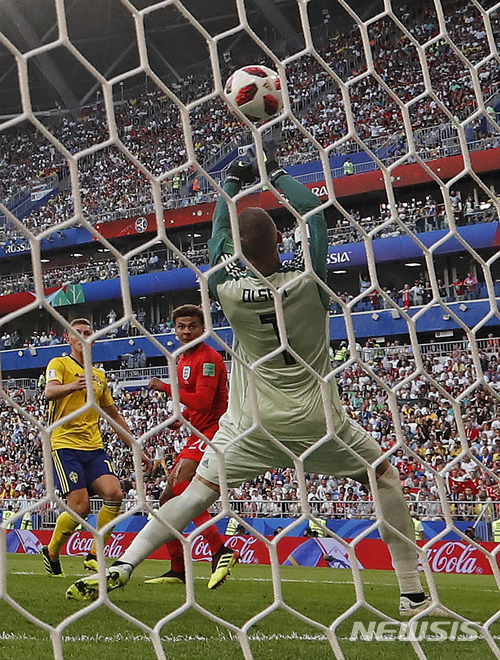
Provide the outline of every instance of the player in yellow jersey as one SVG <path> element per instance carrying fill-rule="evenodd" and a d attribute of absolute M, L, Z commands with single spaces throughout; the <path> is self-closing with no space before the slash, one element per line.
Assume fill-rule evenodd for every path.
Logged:
<path fill-rule="evenodd" d="M 98 530 L 119 515 L 123 495 L 119 481 L 114 472 L 111 459 L 104 449 L 99 426 L 100 412 L 90 408 L 55 427 L 51 434 L 51 443 L 56 485 L 65 497 L 69 507 L 82 518 L 86 518 L 90 511 L 89 494 L 95 494 L 102 498 L 104 503 L 98 514 L 97 523 Z M 87 393 L 82 342 L 70 333 L 69 340 L 71 351 L 69 356 L 53 358 L 47 365 L 45 395 L 49 402 L 49 423 L 53 424 L 84 407 L 87 400 Z M 59 514 L 49 545 L 41 548 L 46 572 L 53 576 L 64 576 L 59 558 L 61 548 L 80 523 L 67 512 Z M 118 434 L 127 446 L 132 446 L 126 435 L 130 430 L 125 420 L 116 408 L 103 371 L 92 367 L 92 378 L 96 404 L 125 431 Z M 88 319 L 78 318 L 71 323 L 72 327 L 86 339 L 93 334 Z M 95 541 L 83 565 L 90 570 L 97 570 Z M 144 453 L 142 459 L 146 469 L 150 470 L 150 461 Z M 104 536 L 105 543 L 111 534 L 110 530 Z"/>

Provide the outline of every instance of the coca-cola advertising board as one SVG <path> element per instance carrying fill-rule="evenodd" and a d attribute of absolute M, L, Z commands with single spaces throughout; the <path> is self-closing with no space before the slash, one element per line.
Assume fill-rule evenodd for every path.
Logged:
<path fill-rule="evenodd" d="M 315 566 L 351 569 L 352 562 L 356 561 L 359 568 L 386 570 L 392 570 L 391 558 L 387 547 L 384 542 L 378 539 L 363 539 L 356 546 L 355 556 L 345 544 L 332 538 L 306 539 L 299 537 L 285 537 L 278 543 L 278 556 L 280 564 L 291 566 Z M 464 541 L 438 541 L 426 552 L 432 572 L 463 574 L 490 575 L 494 572 L 484 552 L 473 545 Z M 233 536 L 225 538 L 225 544 L 239 552 L 241 564 L 270 564 L 270 559 L 266 544 L 255 536 Z M 7 552 L 33 554 L 40 552 L 41 546 L 49 543 L 51 531 L 39 531 L 11 530 L 7 536 Z M 89 532 L 79 531 L 72 534 L 60 554 L 72 556 L 85 556 L 91 549 L 93 538 Z M 105 555 L 112 559 L 118 559 L 132 542 L 136 534 L 125 532 L 114 532 L 105 547 Z M 194 561 L 211 561 L 210 547 L 200 533 L 194 536 L 192 543 L 192 557 Z M 150 558 L 164 560 L 170 559 L 165 545 L 150 555 Z M 480 547 L 485 551 L 490 552 L 496 547 L 496 543 L 481 543 Z"/>
<path fill-rule="evenodd" d="M 471 544 L 463 541 L 437 541 L 426 552 L 431 570 L 438 573 L 473 574 L 478 575 L 482 574 L 489 575 L 493 573 L 492 567 L 483 551 Z M 356 547 L 356 555 L 365 568 L 388 570 L 393 568 L 388 548 L 383 541 L 376 539 L 368 539 L 360 542 Z M 479 543 L 480 547 L 486 551 L 490 552 L 498 545 L 494 543 Z M 420 547 L 426 542 L 419 542 Z"/>

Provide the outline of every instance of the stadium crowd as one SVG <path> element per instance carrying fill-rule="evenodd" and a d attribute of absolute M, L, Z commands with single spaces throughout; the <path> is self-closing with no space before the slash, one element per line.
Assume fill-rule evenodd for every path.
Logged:
<path fill-rule="evenodd" d="M 351 209 L 350 213 L 352 221 L 345 218 L 338 219 L 335 226 L 328 230 L 329 245 L 341 245 L 363 241 L 362 231 L 369 232 L 376 228 L 381 227 L 374 238 L 389 238 L 402 235 L 407 229 L 418 233 L 447 228 L 448 224 L 445 213 L 444 205 L 438 203 L 428 194 L 424 200 L 414 198 L 398 202 L 397 209 L 399 220 L 404 226 L 396 222 L 391 222 L 391 207 L 383 203 L 379 216 L 365 215 L 358 209 Z M 115 259 L 102 259 L 82 258 L 77 262 L 72 256 L 70 264 L 54 268 L 43 268 L 43 279 L 45 288 L 49 288 L 111 279 L 119 277 L 119 269 Z M 451 197 L 456 225 L 461 226 L 469 226 L 473 224 L 498 221 L 498 216 L 495 206 L 490 202 L 477 204 L 471 194 L 464 200 L 452 190 Z M 128 271 L 130 276 L 184 267 L 185 263 L 171 251 L 163 249 L 140 254 L 129 260 Z M 0 283 L 0 295 L 7 295 L 24 291 L 34 290 L 33 274 L 25 272 L 21 274 L 7 274 L 2 276 Z M 184 250 L 185 256 L 196 266 L 208 264 L 208 249 L 206 244 L 198 244 Z M 295 250 L 294 231 L 285 228 L 280 251 L 286 254 Z"/>
<path fill-rule="evenodd" d="M 119 135 L 125 148 L 156 176 L 183 164 L 187 153 L 178 108 L 159 89 L 116 102 L 115 115 Z M 134 210 L 143 213 L 153 209 L 150 188 L 143 174 L 127 157 L 125 150 L 110 147 L 78 160 L 83 211 L 92 222 L 130 215 Z M 300 122 L 324 147 L 347 134 L 347 122 L 342 97 L 330 74 L 315 57 L 307 56 L 294 60 L 286 66 L 292 103 Z M 68 168 L 58 149 L 41 134 L 34 132 L 30 123 L 0 133 L 5 175 L 0 197 L 5 201 L 18 192 L 54 173 L 64 182 Z M 399 106 L 372 76 L 365 76 L 349 88 L 356 129 L 361 139 L 370 140 L 371 149 L 388 143 L 386 156 L 400 155 L 407 149 Z M 416 49 L 394 22 L 381 20 L 370 25 L 370 38 L 375 68 L 382 81 L 405 103 L 423 92 L 425 87 Z M 429 70 L 436 98 L 448 109 L 451 115 L 463 121 L 477 109 L 477 103 L 471 77 L 462 61 L 446 40 L 433 42 L 427 50 Z M 207 164 L 238 144 L 244 129 L 219 98 L 189 111 L 195 150 L 200 162 Z M 447 27 L 459 50 L 473 62 L 478 62 L 489 53 L 482 17 L 469 2 L 444 2 Z M 67 116 L 52 118 L 49 127 L 55 138 L 73 153 L 103 142 L 108 136 L 104 107 L 99 103 L 85 109 L 79 122 Z M 348 32 L 335 34 L 317 51 L 335 73 L 347 82 L 367 68 L 358 27 Z M 436 100 L 428 97 L 411 106 L 412 123 L 418 145 L 428 152 L 443 140 L 442 130 L 436 130 L 431 136 L 418 132 L 431 127 L 450 125 L 450 117 L 443 113 Z M 62 190 L 22 221 L 36 234 L 71 217 L 74 211 L 72 192 L 64 185 Z M 169 208 L 206 199 L 193 169 L 168 179 L 162 187 L 163 205 Z M 417 40 L 423 42 L 438 35 L 439 29 L 430 9 L 409 5 L 399 9 L 403 21 Z M 290 165 L 314 150 L 309 139 L 287 120 L 284 124 L 281 154 Z M 172 83 L 173 90 L 184 104 L 211 91 L 212 82 L 205 72 Z M 500 85 L 500 72 L 493 57 L 479 68 L 479 78 L 484 98 L 488 99 Z M 483 137 L 493 130 L 491 123 L 478 117 L 471 126 L 474 140 Z M 494 35 L 499 33 L 498 11 L 490 14 Z M 494 107 L 487 106 L 489 119 L 496 119 Z M 345 153 L 346 144 L 338 152 Z"/>
<path fill-rule="evenodd" d="M 371 282 L 367 274 L 359 275 L 359 293 L 366 293 L 363 299 L 352 307 L 352 312 L 361 312 L 395 308 L 393 302 L 403 309 L 428 304 L 432 299 L 434 294 L 427 273 L 422 273 L 411 283 L 403 283 L 401 290 L 394 286 L 384 286 L 382 290 L 386 297 L 377 289 L 367 292 L 371 287 Z M 8 325 L 0 336 L 0 350 L 8 350 L 30 347 L 34 348 L 67 343 L 68 338 L 67 333 L 58 334 L 52 326 L 48 330 L 39 328 L 27 333 L 15 329 L 10 330 Z M 487 297 L 486 289 L 473 272 L 458 274 L 455 279 L 447 284 L 438 278 L 438 289 L 441 299 L 445 302 L 458 302 L 468 300 L 475 300 Z M 131 321 L 124 320 L 122 324 L 109 329 L 107 338 L 131 337 L 139 335 L 137 321 L 150 332 L 160 334 L 171 331 L 173 322 L 168 318 L 161 319 L 157 324 L 152 324 L 145 307 L 139 307 L 137 311 L 133 310 Z M 59 286 L 75 281 L 74 268 L 55 270 L 55 282 Z M 212 323 L 215 327 L 226 326 L 227 322 L 217 301 L 213 301 L 211 305 Z M 113 265 L 108 269 L 106 261 L 96 267 L 102 275 L 99 279 L 116 276 Z M 357 291 L 339 291 L 335 293 L 342 303 L 349 304 L 354 298 Z M 94 281 L 92 267 L 83 267 L 83 276 L 77 275 L 77 282 L 85 282 Z M 99 328 L 114 325 L 119 315 L 111 308 L 106 317 L 106 322 Z M 344 313 L 341 304 L 336 300 L 332 300 L 329 311 L 333 314 Z M 284 249 L 291 250 L 288 241 L 293 242 L 293 232 L 284 232 Z M 144 272 L 153 272 L 145 268 Z M 5 292 L 13 292 L 10 288 Z M 24 290 L 29 290 L 28 284 Z"/>
<path fill-rule="evenodd" d="M 445 3 L 445 22 L 458 53 L 449 42 L 443 39 L 432 44 L 426 51 L 429 73 L 436 98 L 426 97 L 411 106 L 410 115 L 416 145 L 426 151 L 442 142 L 441 130 L 435 130 L 432 136 L 423 130 L 452 123 L 451 118 L 442 111 L 437 99 L 457 121 L 466 121 L 477 104 L 472 79 L 460 56 L 464 55 L 475 64 L 489 53 L 483 20 L 472 4 L 462 1 Z M 369 146 L 391 145 L 388 153 L 399 156 L 407 150 L 406 138 L 401 128 L 403 122 L 400 107 L 396 101 L 373 76 L 366 76 L 351 86 L 349 92 L 357 133 L 363 140 L 374 140 Z M 381 21 L 370 25 L 370 34 L 375 70 L 382 80 L 398 98 L 400 103 L 407 103 L 426 90 L 417 51 L 407 36 L 395 30 L 393 22 Z M 318 73 L 326 91 L 321 102 L 314 105 L 301 119 L 302 125 L 308 128 L 322 146 L 327 147 L 347 134 L 347 124 L 343 98 L 337 85 L 322 70 Z M 409 22 L 412 35 L 421 44 L 439 35 L 439 27 L 430 7 L 426 7 L 423 12 Z M 313 151 L 311 143 L 291 122 L 285 128 L 286 145 L 283 149 L 282 155 L 301 153 Z M 500 83 L 500 71 L 491 60 L 479 68 L 479 79 L 483 95 L 486 100 L 497 90 Z M 353 48 L 361 55 L 362 51 L 352 32 L 346 39 L 344 34 L 332 40 L 332 52 L 324 54 L 326 61 L 337 59 L 344 50 Z M 471 125 L 474 139 L 479 139 L 495 129 L 492 125 L 476 120 Z M 498 37 L 499 19 L 497 14 L 492 14 L 493 33 Z M 361 66 L 350 70 L 349 76 L 353 77 L 365 70 L 364 62 L 360 62 Z M 496 119 L 494 108 L 490 118 Z"/>
<path fill-rule="evenodd" d="M 393 413 L 388 404 L 388 394 L 397 387 L 398 410 L 405 446 L 394 450 L 390 459 L 398 470 L 407 500 L 414 515 L 423 520 L 441 520 L 443 515 L 433 470 L 442 470 L 458 457 L 462 457 L 446 472 L 445 487 L 453 515 L 459 520 L 475 520 L 486 505 L 494 516 L 500 515 L 500 503 L 492 505 L 486 501 L 500 502 L 500 405 L 498 397 L 500 390 L 500 340 L 491 336 L 479 351 L 479 363 L 487 386 L 476 382 L 476 369 L 471 351 L 459 349 L 445 355 L 430 351 L 423 356 L 424 373 L 416 373 L 411 349 L 396 342 L 382 350 L 372 339 L 358 349 L 363 362 L 348 362 L 339 377 L 342 405 L 350 417 L 364 426 L 385 452 L 393 449 L 397 442 Z M 19 507 L 25 506 L 27 501 L 41 498 L 46 491 L 40 435 L 29 423 L 2 401 L 0 405 L 0 499 Z M 294 470 L 275 469 L 230 491 L 235 510 L 246 516 L 278 516 L 293 517 L 300 514 L 299 485 Z M 362 485 L 348 479 L 336 479 L 328 475 L 307 474 L 307 499 L 313 511 L 322 517 L 345 518 L 370 518 L 373 514 L 373 503 L 370 495 Z M 121 382 L 112 380 L 110 384 L 116 403 L 137 438 L 163 422 L 171 415 L 171 406 L 164 394 L 145 390 L 127 391 Z M 154 471 L 146 480 L 147 499 L 153 502 L 157 500 L 165 484 L 168 471 L 187 437 L 187 431 L 182 428 L 177 431 L 166 429 L 154 434 L 142 446 L 154 462 Z M 104 422 L 104 437 L 130 507 L 137 500 L 137 483 L 130 452 Z M 47 405 L 40 393 L 24 405 L 35 418 L 46 421 Z M 462 437 L 454 415 L 453 405 L 460 398 L 464 428 Z"/>
<path fill-rule="evenodd" d="M 408 231 L 412 231 L 416 233 L 444 229 L 449 227 L 444 205 L 436 202 L 431 195 L 427 195 L 425 200 L 414 198 L 398 202 L 396 209 L 398 218 L 401 224 L 391 221 L 391 210 L 390 205 L 383 204 L 379 216 L 370 215 L 364 216 L 358 208 L 350 211 L 351 218 L 365 232 L 370 232 L 379 227 L 381 228 L 374 234 L 374 238 L 388 238 L 402 235 Z M 456 225 L 461 226 L 498 221 L 498 214 L 494 205 L 490 202 L 476 203 L 470 194 L 464 201 L 455 191 L 451 191 L 451 202 Z M 363 234 L 349 219 L 343 218 L 337 221 L 337 226 L 329 230 L 329 245 L 339 245 L 363 241 Z"/>
<path fill-rule="evenodd" d="M 103 259 L 95 260 L 91 257 L 76 259 L 70 255 L 68 259 L 68 264 L 53 268 L 44 268 L 43 273 L 44 288 L 51 288 L 119 278 L 119 268 L 117 262 L 113 259 Z M 128 276 L 133 276 L 185 266 L 181 259 L 177 257 L 171 252 L 164 249 L 145 253 L 135 256 L 128 261 Z M 32 273 L 24 272 L 25 273 L 3 275 L 0 284 L 0 295 L 7 295 L 24 291 L 34 290 L 34 281 Z M 185 255 L 194 265 L 200 265 L 208 263 L 208 249 L 205 245 L 186 250 Z"/>
<path fill-rule="evenodd" d="M 106 316 L 106 321 L 99 327 L 95 326 L 95 331 L 113 325 L 119 318 L 119 323 L 107 331 L 106 338 L 111 339 L 127 337 L 137 337 L 140 333 L 139 324 L 152 334 L 161 334 L 172 332 L 173 323 L 170 317 L 160 319 L 157 323 L 153 323 L 149 317 L 144 307 L 138 307 L 137 310 L 133 310 L 131 319 L 123 319 L 111 307 Z M 0 335 L 0 351 L 24 348 L 33 348 L 58 345 L 68 343 L 68 332 L 57 333 L 52 326 L 48 330 L 10 330 L 6 327 Z M 214 327 L 226 326 L 227 322 L 217 301 L 212 301 L 211 306 L 212 323 Z M 128 365 L 124 356 L 117 356 L 121 359 L 124 368 L 134 368 L 147 366 L 147 364 L 139 364 L 133 361 Z"/>
<path fill-rule="evenodd" d="M 411 283 L 404 283 L 401 289 L 393 286 L 384 286 L 382 290 L 384 295 L 377 289 L 368 291 L 372 285 L 367 274 L 361 274 L 359 278 L 359 293 L 366 293 L 364 299 L 352 306 L 352 312 L 376 311 L 383 309 L 393 309 L 395 304 L 406 310 L 410 308 L 428 304 L 433 298 L 434 293 L 426 273 L 422 273 Z M 68 339 L 67 333 L 58 334 L 53 327 L 28 331 L 7 328 L 0 335 L 0 350 L 12 350 L 22 348 L 33 348 L 66 344 Z M 479 281 L 472 271 L 458 276 L 448 285 L 438 278 L 439 295 L 444 302 L 456 302 L 486 298 L 487 294 L 484 284 Z M 172 321 L 168 317 L 160 319 L 158 323 L 153 323 L 144 307 L 132 311 L 132 320 L 124 319 L 121 325 L 108 329 L 107 338 L 133 337 L 140 334 L 136 320 L 152 334 L 163 334 L 172 331 Z M 211 305 L 212 323 L 214 327 L 226 326 L 227 322 L 218 303 L 214 300 Z M 357 292 L 339 291 L 335 292 L 339 300 L 347 304 L 351 303 Z M 98 329 L 113 325 L 119 316 L 112 308 L 107 315 L 107 320 Z M 330 305 L 331 314 L 342 314 L 344 309 L 335 298 Z M 130 368 L 145 365 L 132 364 Z M 104 266 L 102 272 L 106 272 Z"/>

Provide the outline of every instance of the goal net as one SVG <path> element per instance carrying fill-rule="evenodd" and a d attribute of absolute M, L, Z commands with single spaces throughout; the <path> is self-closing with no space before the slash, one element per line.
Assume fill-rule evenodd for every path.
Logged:
<path fill-rule="evenodd" d="M 318 6 L 305 0 L 280 4 L 236 1 L 227 14 L 180 0 L 109 3 L 109 20 L 131 40 L 111 65 L 105 68 L 91 44 L 102 38 L 101 26 L 78 23 L 72 3 L 54 0 L 47 20 L 36 24 L 9 2 L 9 24 L 0 34 L 1 54 L 12 99 L 0 121 L 0 142 L 3 146 L 1 242 L 5 255 L 30 251 L 32 269 L 2 266 L 2 295 L 32 291 L 31 298 L 1 316 L 2 333 L 9 336 L 25 314 L 28 325 L 37 315 L 71 335 L 72 306 L 101 317 L 92 338 L 84 344 L 85 366 L 92 365 L 91 342 L 110 339 L 126 328 L 130 354 L 141 336 L 164 357 L 171 375 L 182 349 L 166 343 L 156 329 L 167 312 L 158 310 L 154 325 L 138 314 L 141 300 L 130 278 L 147 273 L 150 256 L 163 249 L 166 269 L 190 269 L 185 288 L 197 289 L 207 322 L 205 336 L 236 361 L 228 332 L 218 332 L 225 321 L 210 296 L 208 279 L 220 266 L 210 267 L 192 228 L 183 243 L 178 238 L 177 212 L 193 208 L 193 223 L 208 238 L 206 228 L 230 161 L 254 143 L 263 173 L 263 138 L 276 140 L 279 162 L 318 195 L 329 226 L 329 275 L 322 287 L 329 297 L 333 371 L 324 383 L 337 379 L 345 411 L 368 429 L 400 473 L 415 520 L 444 520 L 439 532 L 416 545 L 432 602 L 445 604 L 457 627 L 467 623 L 494 657 L 500 657 L 493 629 L 500 611 L 486 608 L 481 620 L 442 595 L 434 574 L 441 569 L 466 574 L 470 552 L 480 557 L 498 587 L 497 549 L 491 543 L 491 523 L 498 515 L 499 456 L 495 455 L 499 406 L 497 360 L 499 348 L 498 272 L 495 235 L 500 207 L 494 179 L 500 145 L 499 4 L 491 0 L 435 0 L 413 6 L 394 0 L 366 3 L 342 0 Z M 345 504 L 354 519 L 366 516 L 373 523 L 347 540 L 326 526 L 322 557 L 335 551 L 349 564 L 344 581 L 354 585 L 354 601 L 340 613 L 317 620 L 284 593 L 278 548 L 288 530 L 310 523 L 321 524 L 322 510 L 313 496 L 302 456 L 295 456 L 293 476 L 299 487 L 297 515 L 274 539 L 254 529 L 224 489 L 214 511 L 218 520 L 232 517 L 267 547 L 273 584 L 267 601 L 242 623 L 215 607 L 195 589 L 192 565 L 188 568 L 185 603 L 159 613 L 156 625 L 145 624 L 138 608 L 105 593 L 103 535 L 81 519 L 81 524 L 97 538 L 102 588 L 99 600 L 85 607 L 67 607 L 56 625 L 33 611 L 25 595 L 13 592 L 7 551 L 10 526 L 30 511 L 68 510 L 53 484 L 50 444 L 51 427 L 41 404 L 27 405 L 2 371 L 2 410 L 39 439 L 46 484 L 35 503 L 17 510 L 1 527 L 0 591 L 3 602 L 44 633 L 57 660 L 65 659 L 72 632 L 98 617 L 119 617 L 151 643 L 152 658 L 177 657 L 169 626 L 190 611 L 211 621 L 221 640 L 232 640 L 234 657 L 257 658 L 274 641 L 258 632 L 263 620 L 285 612 L 288 639 L 294 639 L 295 626 L 310 633 L 295 636 L 299 656 L 309 643 L 321 641 L 324 657 L 349 657 L 353 623 L 366 631 L 370 621 L 399 624 L 394 606 L 379 605 L 356 557 L 360 544 L 383 524 L 376 493 Z M 277 71 L 283 86 L 284 110 L 270 121 L 256 125 L 229 112 L 222 90 L 231 70 L 260 62 Z M 237 207 L 262 205 L 272 210 L 284 235 L 284 260 L 295 250 L 294 236 L 307 237 L 306 222 L 268 181 L 243 190 L 229 205 L 236 257 L 242 259 L 236 214 Z M 134 449 L 128 459 L 137 478 L 137 504 L 120 515 L 119 522 L 139 511 L 152 511 L 139 453 L 183 414 L 175 390 L 172 411 L 148 424 L 134 423 Z M 48 267 L 44 253 L 86 230 L 103 258 L 95 264 L 82 262 L 74 246 L 74 266 Z M 81 282 L 116 280 L 123 313 L 109 317 L 82 293 Z M 135 218 L 135 235 L 145 238 L 123 251 L 108 227 L 125 218 Z M 436 647 L 392 627 L 418 658 L 435 657 Z M 275 290 L 277 326 L 282 348 L 289 349 L 281 293 Z M 57 90 L 60 109 L 39 108 L 46 80 Z M 169 61 L 155 32 L 156 25 L 161 38 L 178 40 L 178 60 Z M 165 293 L 170 310 L 186 299 L 176 291 Z M 17 203 L 24 197 L 44 202 L 25 213 Z M 307 275 L 313 273 L 308 241 L 302 240 Z M 259 366 L 237 362 L 251 380 Z M 457 545 L 442 549 L 447 538 L 455 538 L 462 554 L 456 558 Z M 76 79 L 87 81 L 86 94 L 73 84 Z M 367 467 L 371 485 L 375 484 L 375 464 Z M 100 409 L 111 437 L 113 421 Z M 86 409 L 98 409 L 94 395 L 89 396 Z M 37 350 L 28 342 L 18 353 Z M 471 534 L 457 520 L 470 521 Z M 328 598 L 335 600 L 335 577 Z M 107 641 L 95 639 L 94 651 Z"/>

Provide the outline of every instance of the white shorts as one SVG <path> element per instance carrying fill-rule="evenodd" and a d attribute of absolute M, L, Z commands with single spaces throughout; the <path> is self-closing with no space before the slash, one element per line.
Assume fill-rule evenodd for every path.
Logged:
<path fill-rule="evenodd" d="M 322 442 L 317 439 L 294 440 L 280 439 L 283 446 L 281 447 L 263 434 L 254 432 L 246 435 L 225 417 L 221 420 L 221 424 L 196 471 L 199 476 L 211 483 L 217 484 L 221 483 L 221 470 L 225 469 L 227 487 L 235 487 L 246 481 L 254 478 L 273 468 L 294 468 L 294 455 L 297 459 L 317 442 L 318 447 L 306 456 L 303 462 L 306 471 L 334 476 L 340 478 L 348 477 L 364 481 L 367 464 L 373 464 L 382 454 L 380 447 L 360 425 L 346 416 L 342 426 L 337 433 L 349 448 L 344 447 L 335 437 Z"/>

